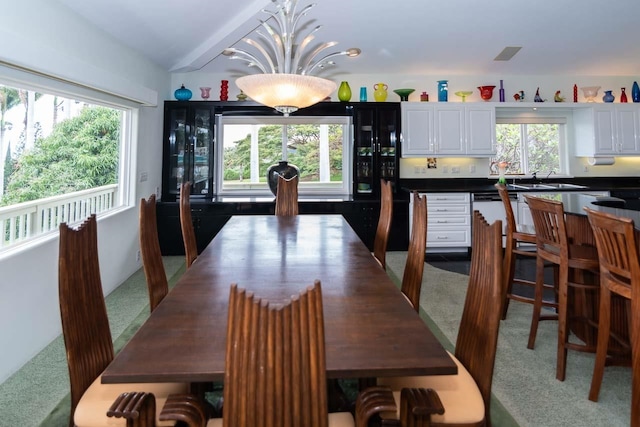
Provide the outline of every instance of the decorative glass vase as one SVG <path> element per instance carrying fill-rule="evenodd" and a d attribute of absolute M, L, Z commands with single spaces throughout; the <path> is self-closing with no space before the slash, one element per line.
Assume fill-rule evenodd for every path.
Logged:
<path fill-rule="evenodd" d="M 209 99 L 211 87 L 200 87 L 201 93 L 201 98 L 204 99 Z"/>
<path fill-rule="evenodd" d="M 602 99 L 604 100 L 602 101 L 606 103 L 610 103 L 614 102 L 615 98 L 615 96 L 613 95 L 611 90 L 607 90 L 606 89 L 605 94 Z"/>
<path fill-rule="evenodd" d="M 448 100 L 448 80 L 441 80 L 437 82 L 438 84 L 438 101 L 441 102 L 447 102 Z"/>
<path fill-rule="evenodd" d="M 192 95 L 192 91 L 186 88 L 185 87 L 183 83 L 180 88 L 175 91 L 174 94 L 175 98 L 180 101 L 187 101 L 191 99 Z"/>
<path fill-rule="evenodd" d="M 360 99 L 359 97 L 360 102 L 367 102 L 367 90 L 364 86 L 360 88 Z"/>
<path fill-rule="evenodd" d="M 267 178 L 269 187 L 274 196 L 277 194 L 278 177 L 279 175 L 286 179 L 290 179 L 294 177 L 299 175 L 300 172 L 298 167 L 283 160 L 278 163 L 270 166 L 267 170 Z"/>
<path fill-rule="evenodd" d="M 338 99 L 343 102 L 347 102 L 350 101 L 351 97 L 351 90 L 349 85 L 347 81 L 342 81 L 339 87 L 338 92 Z"/>
<path fill-rule="evenodd" d="M 632 88 L 632 99 L 634 103 L 636 103 L 640 102 L 640 87 L 636 81 L 634 81 Z"/>
<path fill-rule="evenodd" d="M 378 83 L 374 85 L 374 97 L 375 101 L 380 102 L 385 102 L 388 94 L 387 90 L 388 88 L 387 84 L 382 83 Z"/>
<path fill-rule="evenodd" d="M 623 103 L 627 103 L 628 101 L 626 93 L 626 89 L 624 86 L 622 89 L 621 87 L 621 91 L 620 102 Z"/>

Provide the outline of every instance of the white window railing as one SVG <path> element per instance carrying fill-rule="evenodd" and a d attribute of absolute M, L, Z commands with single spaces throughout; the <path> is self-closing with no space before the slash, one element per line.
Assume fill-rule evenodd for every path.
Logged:
<path fill-rule="evenodd" d="M 0 248 L 4 248 L 24 241 L 38 235 L 57 229 L 60 224 L 65 222 L 70 224 L 81 221 L 94 213 L 98 214 L 114 208 L 117 199 L 118 183 L 104 186 L 18 204 L 0 208 Z"/>

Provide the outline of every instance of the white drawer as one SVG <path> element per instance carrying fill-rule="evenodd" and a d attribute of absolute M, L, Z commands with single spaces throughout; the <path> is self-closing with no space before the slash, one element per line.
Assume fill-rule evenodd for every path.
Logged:
<path fill-rule="evenodd" d="M 448 247 L 457 247 L 470 246 L 470 229 L 443 230 L 438 229 L 434 230 L 429 229 L 427 233 L 427 248 Z"/>
<path fill-rule="evenodd" d="M 470 193 L 427 193 L 427 204 L 439 204 L 443 203 L 447 204 L 460 203 L 470 203 Z"/>
<path fill-rule="evenodd" d="M 438 205 L 428 204 L 428 216 L 438 216 L 463 215 L 470 216 L 470 205 L 468 202 L 464 204 L 456 204 Z"/>
<path fill-rule="evenodd" d="M 438 228 L 456 226 L 462 226 L 466 227 L 470 226 L 470 218 L 469 214 L 464 216 L 460 216 L 434 217 L 428 219 L 428 228 Z"/>

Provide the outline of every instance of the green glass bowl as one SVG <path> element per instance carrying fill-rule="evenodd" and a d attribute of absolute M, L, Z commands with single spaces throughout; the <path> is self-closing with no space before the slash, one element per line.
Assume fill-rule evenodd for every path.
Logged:
<path fill-rule="evenodd" d="M 415 91 L 415 89 L 410 89 L 406 88 L 404 89 L 397 89 L 393 90 L 393 92 L 400 96 L 400 100 L 403 101 L 408 101 L 408 99 L 409 95 Z"/>

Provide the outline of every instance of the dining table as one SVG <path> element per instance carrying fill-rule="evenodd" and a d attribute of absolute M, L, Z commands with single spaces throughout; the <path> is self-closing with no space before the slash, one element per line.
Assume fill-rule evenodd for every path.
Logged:
<path fill-rule="evenodd" d="M 319 280 L 322 285 L 325 332 L 327 378 L 370 378 L 386 376 L 457 374 L 455 363 L 385 271 L 375 260 L 369 250 L 341 215 L 307 215 L 285 216 L 263 215 L 238 215 L 231 218 L 181 277 L 173 288 L 101 375 L 103 383 L 152 382 L 181 382 L 198 383 L 220 381 L 224 379 L 227 313 L 230 285 L 234 283 L 261 298 L 277 303 L 284 303 Z"/>

